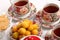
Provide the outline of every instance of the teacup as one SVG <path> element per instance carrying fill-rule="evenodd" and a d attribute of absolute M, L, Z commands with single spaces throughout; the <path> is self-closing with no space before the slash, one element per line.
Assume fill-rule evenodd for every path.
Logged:
<path fill-rule="evenodd" d="M 49 23 L 56 22 L 59 18 L 58 19 L 57 15 L 59 12 L 59 6 L 57 4 L 51 3 L 49 4 L 48 4 L 43 8 L 42 13 L 42 18 L 45 23 Z"/>
<path fill-rule="evenodd" d="M 60 40 L 60 25 L 59 25 L 54 28 L 53 29 L 51 33 L 52 38 L 57 39 L 55 40 Z"/>
<path fill-rule="evenodd" d="M 60 40 L 60 24 L 56 26 L 53 28 L 53 29 L 46 33 L 45 38 L 45 40 Z"/>
<path fill-rule="evenodd" d="M 13 7 L 14 13 L 14 15 L 21 15 L 19 16 L 27 14 L 29 11 L 29 1 L 27 0 L 10 0 L 11 3 Z"/>

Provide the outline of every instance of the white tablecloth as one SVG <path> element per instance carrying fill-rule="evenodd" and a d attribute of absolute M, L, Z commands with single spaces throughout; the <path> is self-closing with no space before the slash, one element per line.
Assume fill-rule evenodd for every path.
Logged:
<path fill-rule="evenodd" d="M 58 5 L 59 5 L 60 8 L 60 1 L 56 0 L 28 0 L 31 2 L 36 6 L 37 10 L 38 13 L 38 10 L 42 10 L 42 9 L 46 4 L 50 3 L 54 3 Z M 11 0 L 0 0 L 0 14 L 5 14 L 10 6 L 11 6 L 10 1 Z M 12 23 L 11 24 L 9 28 L 8 28 L 5 32 L 5 34 L 2 40 L 9 40 L 8 36 L 7 38 L 7 34 L 9 31 L 9 29 L 11 27 Z M 46 32 L 50 30 L 48 29 L 44 29 L 43 27 L 43 32 L 42 37 L 45 36 Z"/>

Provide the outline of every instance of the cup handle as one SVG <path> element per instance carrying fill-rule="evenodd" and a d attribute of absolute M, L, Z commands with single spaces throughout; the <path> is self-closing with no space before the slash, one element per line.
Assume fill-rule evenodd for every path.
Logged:
<path fill-rule="evenodd" d="M 58 18 L 60 18 L 60 7 L 59 10 L 57 13 Z"/>
<path fill-rule="evenodd" d="M 50 40 L 51 38 L 51 34 L 52 30 L 51 30 L 48 32 L 47 33 L 45 37 L 45 40 Z"/>

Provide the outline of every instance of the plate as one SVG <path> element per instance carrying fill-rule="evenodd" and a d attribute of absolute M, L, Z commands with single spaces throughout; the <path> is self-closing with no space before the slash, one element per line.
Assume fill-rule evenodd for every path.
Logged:
<path fill-rule="evenodd" d="M 5 33 L 6 30 L 10 27 L 11 21 L 6 15 L 6 14 L 1 14 L 0 16 L 3 16 L 4 15 L 5 16 L 5 19 L 6 17 L 8 21 L 9 19 L 9 22 L 7 26 L 5 27 L 7 28 L 4 28 L 4 26 L 1 27 L 5 29 L 3 29 L 1 29 L 0 32 L 0 40 L 4 37 Z M 3 18 L 4 18 L 4 17 L 1 17 Z"/>
<path fill-rule="evenodd" d="M 39 25 L 39 27 L 38 31 L 39 31 L 37 36 L 41 36 L 42 34 L 42 30 L 39 23 L 37 21 L 33 20 L 31 20 Z M 13 33 L 10 31 L 12 30 L 10 29 L 8 37 L 11 39 L 9 40 L 17 40 L 13 38 L 12 38 L 11 34 Z M 15 23 L 14 25 L 13 24 L 11 28 L 13 27 L 13 26 L 18 24 L 20 22 Z M 20 21 L 21 22 L 24 20 Z"/>

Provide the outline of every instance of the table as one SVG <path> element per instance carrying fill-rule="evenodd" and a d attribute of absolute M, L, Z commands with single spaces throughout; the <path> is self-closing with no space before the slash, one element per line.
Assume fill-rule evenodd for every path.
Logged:
<path fill-rule="evenodd" d="M 58 5 L 59 5 L 60 8 L 60 1 L 56 0 L 28 0 L 31 2 L 36 6 L 37 10 L 38 13 L 39 10 L 43 10 L 42 9 L 46 4 L 50 3 L 54 3 Z M 10 1 L 11 0 L 0 0 L 0 15 L 3 14 L 5 14 L 10 6 L 11 6 Z M 14 24 L 12 23 L 11 23 L 7 30 L 6 29 L 5 34 L 2 40 L 9 40 L 9 38 L 7 37 L 10 27 Z M 44 37 L 47 31 L 51 30 L 49 29 L 47 29 L 43 28 L 43 33 L 45 34 L 42 34 L 42 37 Z"/>

